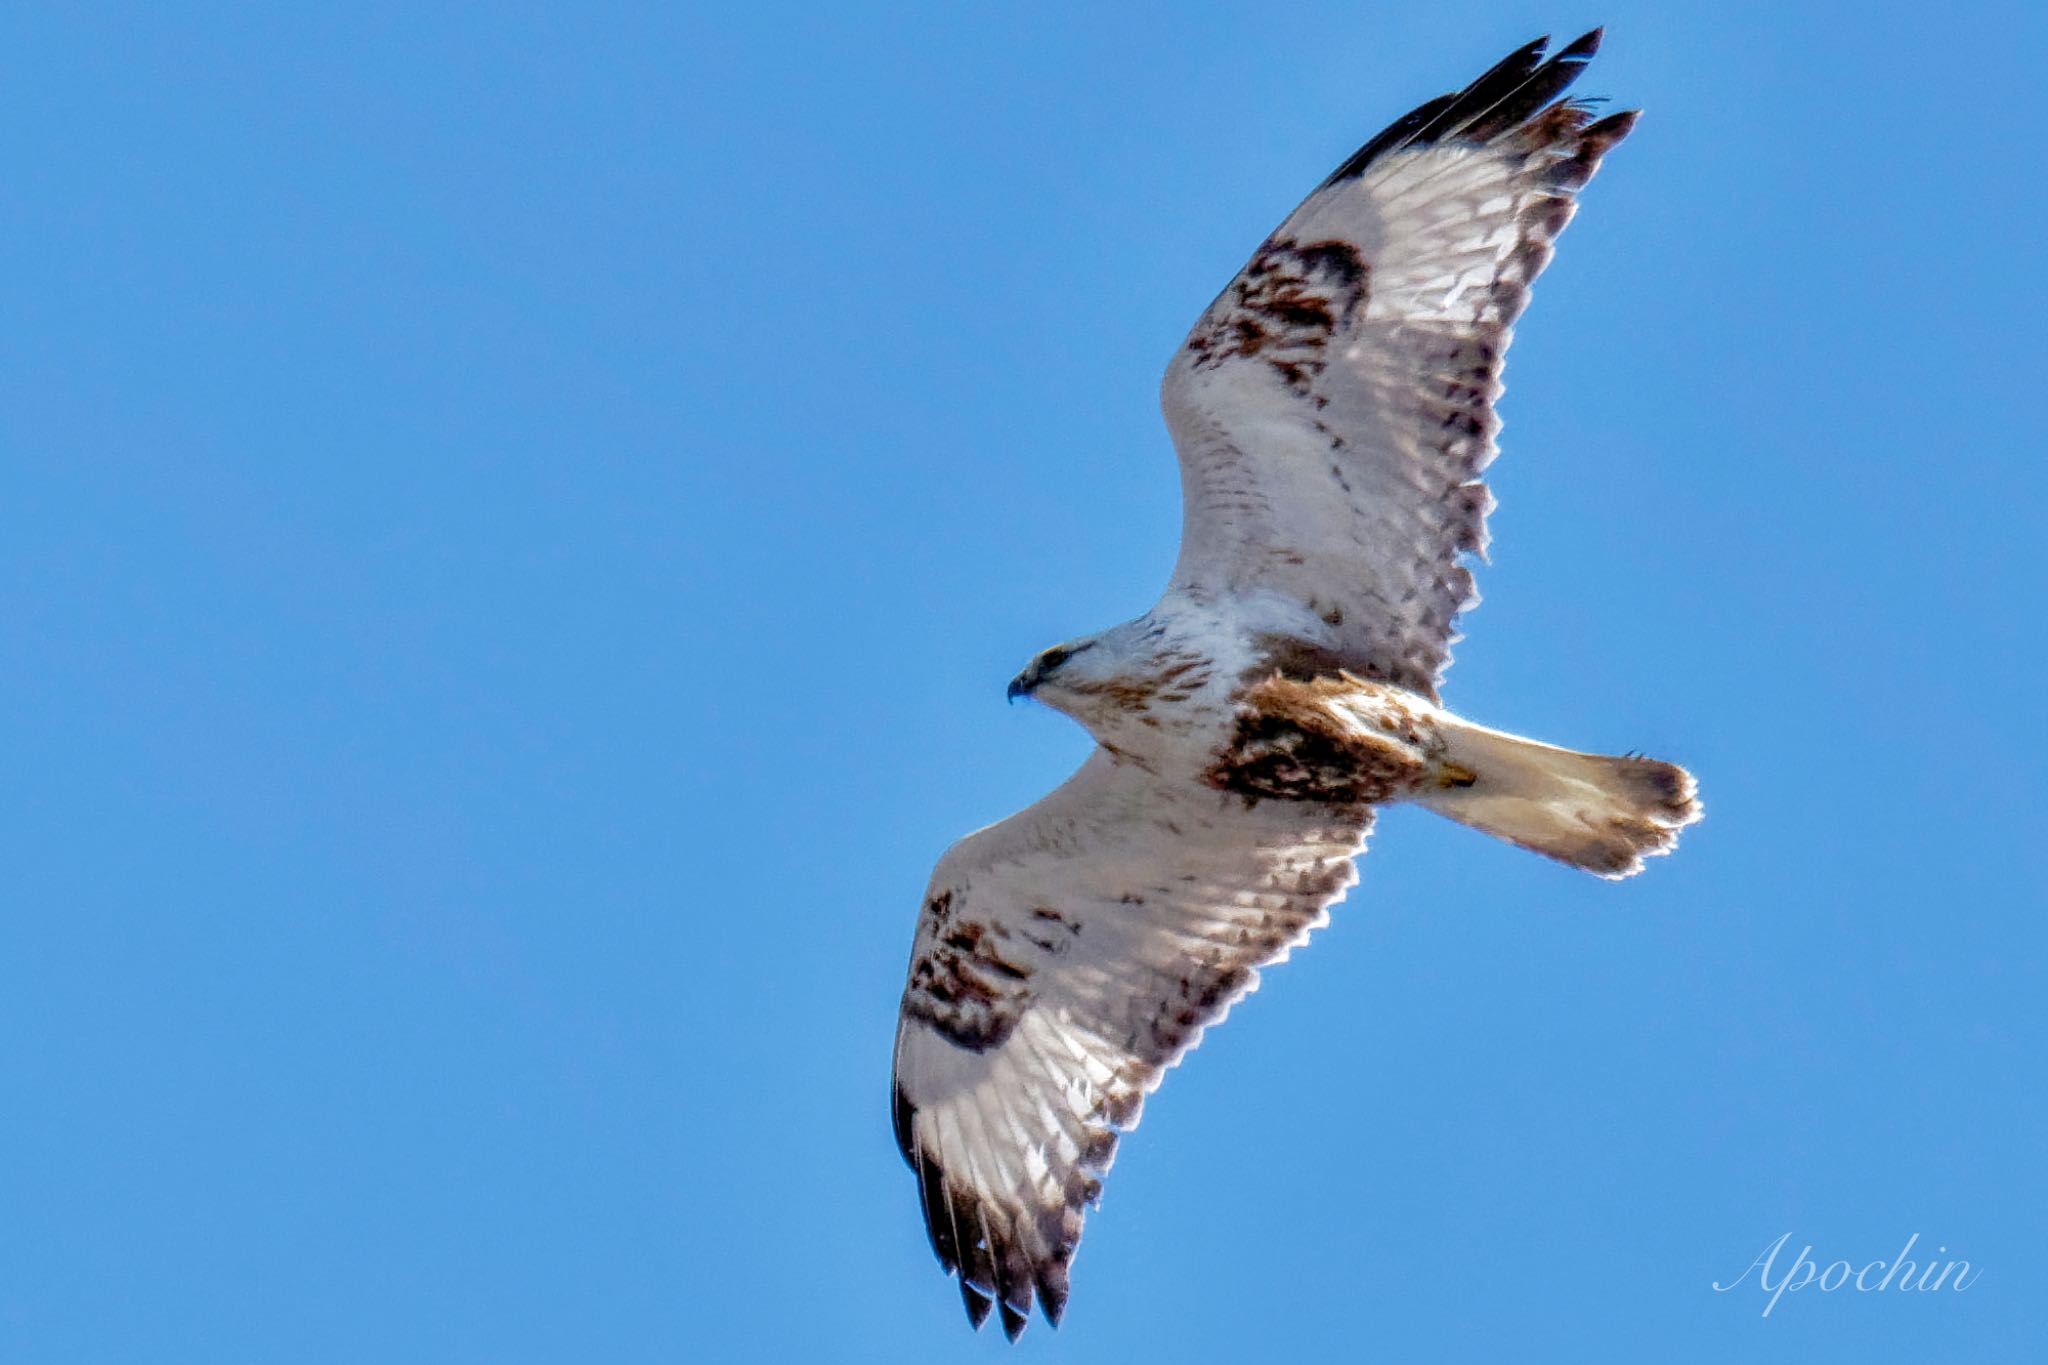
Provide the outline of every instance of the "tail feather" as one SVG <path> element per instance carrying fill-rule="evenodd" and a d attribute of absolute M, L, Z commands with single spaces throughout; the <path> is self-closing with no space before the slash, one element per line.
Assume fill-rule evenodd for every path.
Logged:
<path fill-rule="evenodd" d="M 1670 852 L 1681 830 L 1703 814 L 1692 775 L 1677 765 L 1638 756 L 1608 756 L 1576 752 L 1532 741 L 1445 716 L 1439 732 L 1448 743 L 1441 768 L 1445 785 L 1417 797 L 1419 803 L 1444 816 L 1549 857 L 1614 880 L 1641 872 L 1643 858 Z"/>

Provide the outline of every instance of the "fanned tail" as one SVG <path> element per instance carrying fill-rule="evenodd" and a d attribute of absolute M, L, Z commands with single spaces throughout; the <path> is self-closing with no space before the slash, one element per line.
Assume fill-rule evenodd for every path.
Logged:
<path fill-rule="evenodd" d="M 1444 816 L 1543 855 L 1613 880 L 1641 872 L 1644 858 L 1671 852 L 1681 829 L 1703 815 L 1692 774 L 1674 764 L 1638 756 L 1608 756 L 1571 751 L 1482 727 L 1445 715 L 1439 731 L 1446 740 L 1444 785 L 1417 797 L 1418 803 Z"/>

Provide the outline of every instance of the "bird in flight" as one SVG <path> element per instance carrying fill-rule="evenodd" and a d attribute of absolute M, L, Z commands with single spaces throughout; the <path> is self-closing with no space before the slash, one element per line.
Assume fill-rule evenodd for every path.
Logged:
<path fill-rule="evenodd" d="M 894 1050 L 894 1132 L 917 1181 L 930 1240 L 977 1328 L 994 1308 L 1014 1339 L 1036 1303 L 1056 1326 L 1069 1296 L 1069 1264 L 1118 1142 L 1166 1071 L 1346 894 L 1379 805 L 1401 800 L 1605 878 L 1629 877 L 1701 813 L 1690 774 L 1669 762 L 1576 752 L 1482 727 L 1447 711 L 1438 692 L 1458 614 L 1477 600 L 1466 558 L 1484 554 L 1503 352 L 1579 192 L 1638 117 L 1562 97 L 1600 45 L 1597 30 L 1546 57 L 1547 38 L 1524 45 L 1465 87 L 1404 115 L 1338 167 L 1265 241 L 1197 321 L 1167 368 L 1161 400 L 1181 465 L 1184 519 L 1180 556 L 1164 594 L 1142 617 L 1040 652 L 1008 687 L 1062 711 L 1090 730 L 1098 746 L 1068 781 L 1027 809 L 952 845 L 934 869 L 916 932 Z"/>

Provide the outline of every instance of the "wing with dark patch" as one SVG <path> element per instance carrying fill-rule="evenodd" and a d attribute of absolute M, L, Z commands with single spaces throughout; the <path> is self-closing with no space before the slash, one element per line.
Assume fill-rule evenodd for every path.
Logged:
<path fill-rule="evenodd" d="M 1257 980 L 1257 971 L 1303 941 L 1356 878 L 1352 864 L 1371 821 L 1370 809 L 1275 801 L 1254 803 L 1189 783 L 1169 784 L 1100 750 L 1068 782 L 1033 807 L 952 847 L 935 871 L 915 941 L 896 1042 L 894 1108 L 897 1141 L 917 1177 L 930 1239 L 944 1269 L 957 1274 L 969 1316 L 978 1325 L 994 1307 L 1014 1337 L 1036 1301 L 1055 1324 L 1067 1299 L 1069 1265 L 1121 1131 L 1136 1125 L 1145 1094 Z"/>
<path fill-rule="evenodd" d="M 1597 30 L 1545 60 L 1543 39 L 1519 49 L 1465 89 L 1422 105 L 1361 148 L 1274 232 L 1197 323 L 1165 375 L 1163 402 L 1183 465 L 1184 533 L 1174 586 L 1199 593 L 1283 592 L 1321 619 L 1316 641 L 1353 673 L 1435 695 L 1459 612 L 1477 600 L 1463 555 L 1484 553 L 1490 495 L 1479 474 L 1494 456 L 1501 368 L 1513 325 L 1599 160 L 1634 124 L 1633 111 L 1596 119 L 1584 103 L 1558 98 L 1598 48 Z"/>

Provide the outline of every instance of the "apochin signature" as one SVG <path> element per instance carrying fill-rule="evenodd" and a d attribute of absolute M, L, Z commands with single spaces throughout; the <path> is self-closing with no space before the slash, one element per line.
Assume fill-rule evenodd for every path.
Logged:
<path fill-rule="evenodd" d="M 1857 1267 L 1846 1260 L 1832 1261 L 1823 1268 L 1811 1259 L 1812 1245 L 1803 1246 L 1776 1282 L 1772 1282 L 1773 1267 L 1792 1234 L 1788 1231 L 1770 1244 L 1729 1283 L 1712 1282 L 1716 1292 L 1729 1292 L 1743 1284 L 1755 1270 L 1757 1287 L 1770 1295 L 1761 1315 L 1768 1318 L 1783 1293 L 1814 1287 L 1828 1293 L 1849 1286 L 1862 1293 L 1892 1290 L 1936 1291 L 1946 1288 L 1960 1293 L 1975 1281 L 1980 1272 L 1966 1260 L 1929 1259 L 1921 1263 L 1908 1259 L 1920 1237 L 1915 1231 L 1892 1261 L 1874 1260 Z M 1939 1245 L 1937 1255 L 1945 1256 L 1948 1249 Z"/>

